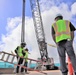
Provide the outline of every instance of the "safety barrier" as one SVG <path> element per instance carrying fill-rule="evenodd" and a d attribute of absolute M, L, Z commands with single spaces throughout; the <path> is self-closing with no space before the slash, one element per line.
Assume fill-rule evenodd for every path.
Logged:
<path fill-rule="evenodd" d="M 69 57 L 68 58 L 68 69 L 69 75 L 75 75 L 73 74 L 74 72 L 72 65 L 72 64 Z"/>

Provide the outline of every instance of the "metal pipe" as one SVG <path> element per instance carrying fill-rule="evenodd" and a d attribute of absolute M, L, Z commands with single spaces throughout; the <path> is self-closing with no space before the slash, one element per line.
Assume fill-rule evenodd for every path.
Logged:
<path fill-rule="evenodd" d="M 22 10 L 23 8 L 22 13 L 22 22 L 21 35 L 21 43 L 24 42 L 25 42 L 25 0 L 23 0 L 23 5 Z"/>

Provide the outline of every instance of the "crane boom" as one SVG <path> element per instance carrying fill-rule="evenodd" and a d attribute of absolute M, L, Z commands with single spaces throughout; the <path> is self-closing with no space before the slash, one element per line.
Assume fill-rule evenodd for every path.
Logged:
<path fill-rule="evenodd" d="M 45 41 L 45 36 L 43 26 L 42 19 L 40 11 L 39 2 L 38 0 L 30 0 L 31 7 L 32 11 L 32 13 L 34 24 L 36 35 L 39 48 L 41 56 L 42 62 L 44 58 L 46 61 L 48 58 L 47 45 Z"/>

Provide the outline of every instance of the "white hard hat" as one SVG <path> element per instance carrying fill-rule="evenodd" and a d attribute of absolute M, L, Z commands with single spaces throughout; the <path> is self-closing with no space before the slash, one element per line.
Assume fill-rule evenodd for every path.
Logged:
<path fill-rule="evenodd" d="M 57 17 L 62 17 L 62 18 L 64 17 L 60 14 L 58 14 L 55 16 L 55 20 Z"/>

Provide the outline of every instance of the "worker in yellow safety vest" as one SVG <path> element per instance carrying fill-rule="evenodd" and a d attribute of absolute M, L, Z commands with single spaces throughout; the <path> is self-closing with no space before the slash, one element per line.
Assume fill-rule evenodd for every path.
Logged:
<path fill-rule="evenodd" d="M 23 50 L 23 53 L 26 53 L 24 55 L 25 61 L 24 66 L 27 67 L 28 65 L 28 55 L 29 53 L 27 48 Z M 29 74 L 27 71 L 27 69 L 25 69 L 25 74 Z M 23 69 L 24 71 L 24 68 Z"/>
<path fill-rule="evenodd" d="M 18 58 L 19 57 L 23 57 L 24 55 L 23 51 L 25 46 L 26 46 L 26 43 L 20 43 L 22 44 L 15 49 L 15 53 L 17 54 L 17 60 Z M 18 62 L 18 65 L 21 65 L 23 62 L 23 58 L 20 58 Z M 17 66 L 16 71 L 16 73 L 19 73 L 19 66 Z M 21 67 L 21 72 L 23 72 L 23 69 Z"/>
<path fill-rule="evenodd" d="M 53 39 L 57 46 L 59 56 L 60 62 L 60 69 L 63 75 L 67 75 L 68 71 L 66 64 L 66 55 L 65 53 L 66 51 L 72 63 L 74 69 L 75 75 L 76 75 L 76 59 L 75 54 L 73 48 L 73 42 L 74 36 L 74 32 L 76 29 L 75 28 L 70 21 L 66 20 L 63 20 L 63 16 L 61 14 L 57 14 L 55 18 L 55 23 L 52 24 L 52 29 L 51 30 Z"/>

